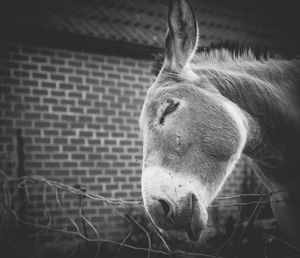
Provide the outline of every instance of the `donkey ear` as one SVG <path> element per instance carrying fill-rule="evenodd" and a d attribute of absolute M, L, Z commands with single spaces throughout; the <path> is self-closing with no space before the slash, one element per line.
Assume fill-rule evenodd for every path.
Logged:
<path fill-rule="evenodd" d="M 187 63 L 192 59 L 197 47 L 198 39 L 198 27 L 194 12 L 190 3 L 189 0 L 169 0 L 168 27 L 168 31 L 166 39 L 166 54 L 165 61 L 164 65 L 170 69 L 175 72 L 181 72 Z"/>

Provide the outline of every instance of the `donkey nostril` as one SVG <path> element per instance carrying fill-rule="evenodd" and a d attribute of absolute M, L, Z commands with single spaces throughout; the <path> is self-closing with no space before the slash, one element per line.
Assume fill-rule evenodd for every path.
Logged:
<path fill-rule="evenodd" d="M 160 199 L 157 201 L 159 201 L 166 216 L 168 216 L 171 210 L 169 204 L 164 200 Z"/>

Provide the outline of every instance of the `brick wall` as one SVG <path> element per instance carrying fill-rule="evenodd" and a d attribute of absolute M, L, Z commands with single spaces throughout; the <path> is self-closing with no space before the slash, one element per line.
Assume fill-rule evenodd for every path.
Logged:
<path fill-rule="evenodd" d="M 79 184 L 89 191 L 111 198 L 124 199 L 141 199 L 140 183 L 142 152 L 142 143 L 139 137 L 138 119 L 147 88 L 153 80 L 150 70 L 151 61 L 90 53 L 14 44 L 3 44 L 1 48 L 0 80 L 1 92 L 1 137 L 0 152 L 15 153 L 15 129 L 21 129 L 24 138 L 25 166 L 25 175 L 37 175 L 54 179 L 71 186 Z M 80 224 L 78 196 L 70 193 L 58 192 L 61 207 L 57 204 L 54 188 L 39 185 L 32 189 L 28 210 L 28 217 L 37 219 L 46 224 L 50 214 L 52 219 L 51 223 L 71 230 L 75 228 L 67 218 L 66 213 Z M 124 228 L 124 221 L 115 211 L 113 207 L 105 205 L 102 201 L 85 200 L 84 212 L 104 238 L 120 239 L 120 228 Z M 240 188 L 243 178 L 240 172 L 229 180 L 223 194 L 233 194 Z M 8 173 L 14 173 L 13 166 L 3 163 L 2 168 Z M 239 165 L 239 171 L 243 170 L 243 165 Z"/>
<path fill-rule="evenodd" d="M 26 46 L 22 45 L 2 45 L 1 86 L 1 152 L 10 152 L 12 139 L 15 134 L 15 129 L 21 128 L 25 142 L 25 170 L 27 175 L 39 175 L 49 178 L 54 178 L 68 185 L 80 184 L 89 190 L 111 198 L 125 198 L 135 199 L 140 198 L 140 182 L 142 143 L 139 137 L 138 119 L 147 87 L 151 84 L 152 78 L 149 73 L 149 61 L 62 50 Z M 105 207 L 100 211 L 98 202 L 90 202 L 86 212 L 107 227 L 111 221 L 111 207 Z M 33 212 L 40 212 L 37 207 Z"/>

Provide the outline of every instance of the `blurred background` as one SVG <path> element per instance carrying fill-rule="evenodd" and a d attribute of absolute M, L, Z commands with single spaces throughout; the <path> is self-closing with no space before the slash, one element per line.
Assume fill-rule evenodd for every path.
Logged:
<path fill-rule="evenodd" d="M 185 239 L 164 241 L 157 236 L 145 216 L 141 199 L 140 181 L 142 158 L 142 142 L 139 135 L 138 120 L 147 89 L 155 79 L 150 70 L 155 54 L 163 51 L 166 29 L 168 0 L 9 0 L 2 0 L 0 6 L 0 133 L 0 251 L 2 257 L 105 257 L 165 257 L 169 250 L 185 250 L 174 254 L 178 257 L 205 257 L 186 253 L 191 252 L 219 255 L 223 257 L 255 257 L 272 257 L 296 257 L 293 249 L 283 242 L 269 206 L 265 188 L 258 182 L 247 160 L 243 158 L 230 177 L 216 201 L 209 208 L 211 221 L 205 238 L 197 243 L 186 243 Z M 211 44 L 243 45 L 289 57 L 299 54 L 299 16 L 296 1 L 244 0 L 192 0 L 198 21 L 200 34 L 199 46 L 209 48 Z"/>

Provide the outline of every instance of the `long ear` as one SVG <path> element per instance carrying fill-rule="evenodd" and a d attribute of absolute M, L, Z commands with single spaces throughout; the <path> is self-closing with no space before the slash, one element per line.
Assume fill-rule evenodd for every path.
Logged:
<path fill-rule="evenodd" d="M 188 62 L 192 59 L 197 47 L 198 37 L 198 27 L 194 12 L 190 3 L 189 0 L 169 0 L 168 27 L 168 31 L 166 41 L 166 53 L 164 65 L 168 68 L 175 72 L 181 72 Z"/>

